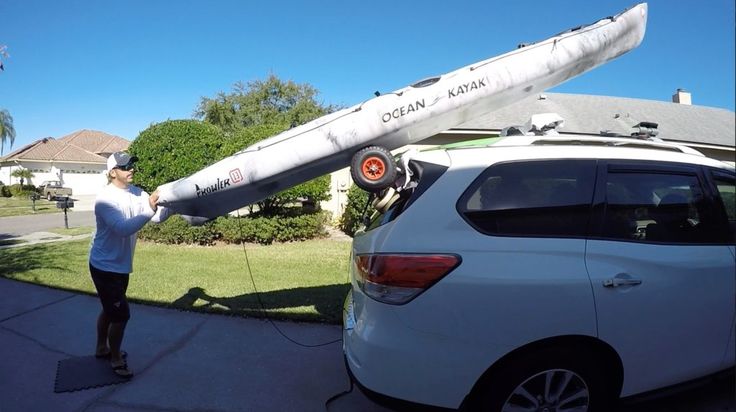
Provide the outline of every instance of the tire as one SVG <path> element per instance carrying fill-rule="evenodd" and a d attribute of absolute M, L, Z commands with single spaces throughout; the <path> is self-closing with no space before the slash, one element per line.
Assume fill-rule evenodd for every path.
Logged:
<path fill-rule="evenodd" d="M 53 197 L 51 193 L 49 193 L 46 195 L 46 199 L 49 201 L 52 201 L 53 199 Z"/>
<path fill-rule="evenodd" d="M 378 192 L 391 186 L 397 178 L 397 170 L 396 163 L 391 154 L 387 149 L 379 146 L 369 146 L 357 152 L 353 157 L 351 163 L 351 176 L 358 187 L 369 192 Z"/>
<path fill-rule="evenodd" d="M 500 412 L 508 410 L 525 410 L 524 407 L 535 410 L 564 411 L 568 410 L 596 412 L 613 410 L 617 402 L 618 394 L 613 389 L 613 384 L 607 379 L 610 375 L 595 356 L 579 348 L 549 348 L 505 362 L 483 380 L 477 387 L 469 410 Z M 548 379 L 553 383 L 548 388 L 545 384 Z M 532 395 L 532 399 L 522 393 L 525 391 Z"/>

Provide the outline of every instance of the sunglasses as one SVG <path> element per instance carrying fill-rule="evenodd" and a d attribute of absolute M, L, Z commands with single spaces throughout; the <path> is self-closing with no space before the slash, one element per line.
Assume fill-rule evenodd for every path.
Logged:
<path fill-rule="evenodd" d="M 128 171 L 135 170 L 135 165 L 132 163 L 127 164 L 122 166 L 117 166 L 113 169 L 119 169 L 124 171 Z"/>

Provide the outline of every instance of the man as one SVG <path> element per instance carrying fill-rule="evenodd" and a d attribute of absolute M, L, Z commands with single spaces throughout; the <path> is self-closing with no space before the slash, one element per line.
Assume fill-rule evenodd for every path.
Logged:
<path fill-rule="evenodd" d="M 124 332 L 130 315 L 126 294 L 129 276 L 131 272 L 137 232 L 152 218 L 156 222 L 162 221 L 167 217 L 157 212 L 158 191 L 154 191 L 151 195 L 131 184 L 135 170 L 134 164 L 138 159 L 123 152 L 115 152 L 107 159 L 107 174 L 108 184 L 98 195 L 95 202 L 96 231 L 91 245 L 89 263 L 90 272 L 102 305 L 102 310 L 97 320 L 97 334 L 96 357 L 109 359 L 113 370 L 117 375 L 128 378 L 132 377 L 133 373 L 127 365 L 127 355 L 121 348 Z"/>

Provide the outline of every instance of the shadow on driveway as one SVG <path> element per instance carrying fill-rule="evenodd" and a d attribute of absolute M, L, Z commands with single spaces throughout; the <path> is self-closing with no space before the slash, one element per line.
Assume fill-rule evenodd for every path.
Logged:
<path fill-rule="evenodd" d="M 202 287 L 193 287 L 185 294 L 171 303 L 175 308 L 200 310 L 220 308 L 234 313 L 246 315 L 262 315 L 262 308 L 268 311 L 268 317 L 279 319 L 279 313 L 271 310 L 313 306 L 319 315 L 305 313 L 301 315 L 291 313 L 289 319 L 300 318 L 300 320 L 322 320 L 337 324 L 341 321 L 342 305 L 343 300 L 349 289 L 349 284 L 335 284 L 322 286 L 304 287 L 256 293 L 251 293 L 230 297 L 224 297 L 210 296 Z M 198 300 L 204 301 L 206 303 L 194 306 Z"/>

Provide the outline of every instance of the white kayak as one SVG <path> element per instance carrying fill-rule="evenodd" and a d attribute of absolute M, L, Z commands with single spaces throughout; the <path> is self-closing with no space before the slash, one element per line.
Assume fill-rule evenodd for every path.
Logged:
<path fill-rule="evenodd" d="M 349 166 L 354 155 L 368 146 L 377 146 L 392 150 L 421 140 L 534 94 L 539 93 L 611 60 L 638 46 L 643 39 L 647 18 L 647 3 L 642 3 L 614 16 L 558 34 L 546 40 L 519 48 L 506 54 L 488 59 L 371 99 L 349 108 L 335 112 L 262 141 L 186 177 L 159 187 L 160 204 L 176 213 L 189 216 L 189 222 L 210 219 L 264 199 L 286 189 L 314 178 Z M 369 168 L 372 164 L 367 162 L 362 166 Z"/>

